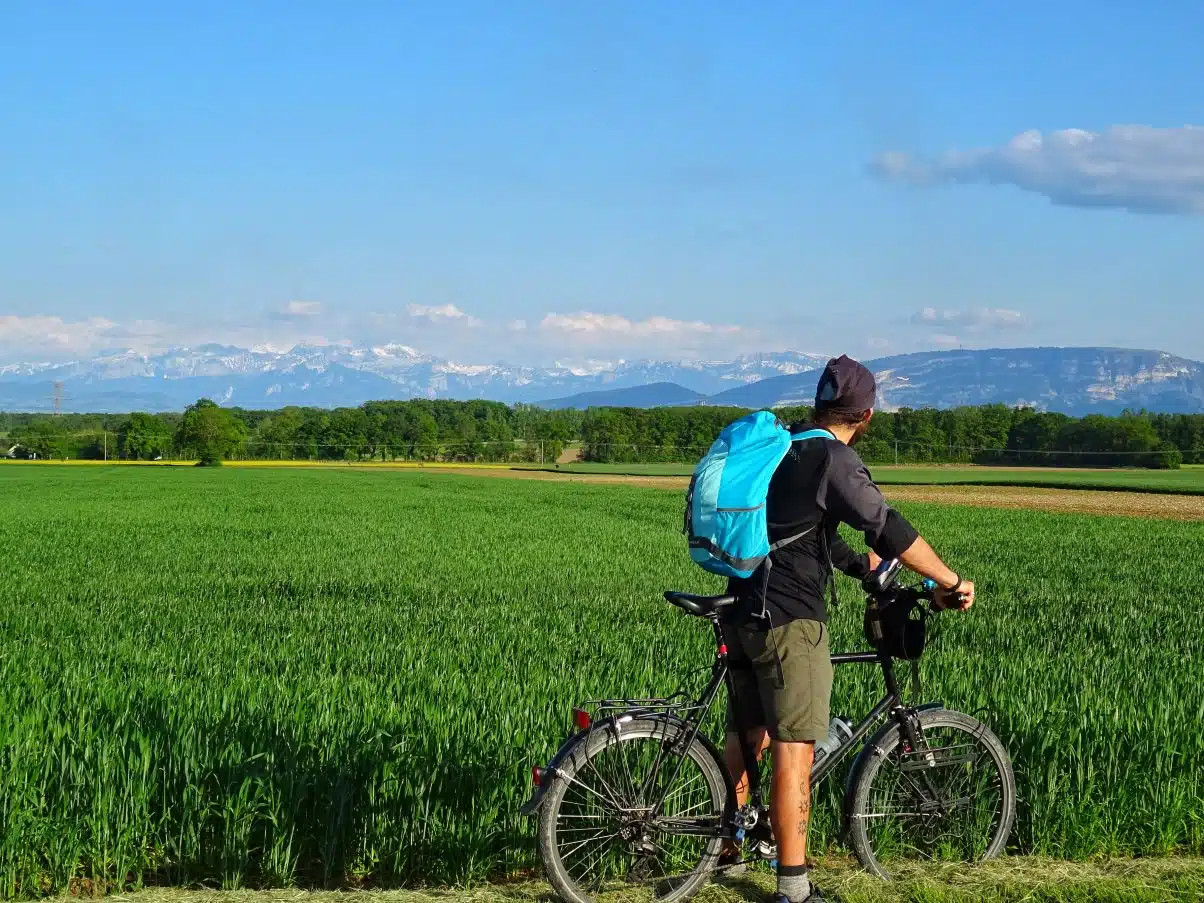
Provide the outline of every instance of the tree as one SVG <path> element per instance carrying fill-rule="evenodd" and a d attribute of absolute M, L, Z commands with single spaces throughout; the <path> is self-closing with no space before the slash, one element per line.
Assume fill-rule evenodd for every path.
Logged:
<path fill-rule="evenodd" d="M 68 448 L 69 436 L 67 432 L 57 420 L 48 418 L 33 422 L 24 427 L 13 431 L 11 439 L 37 457 L 45 459 L 56 458 L 63 459 L 68 457 Z"/>
<path fill-rule="evenodd" d="M 244 423 L 209 399 L 201 399 L 187 408 L 176 432 L 175 441 L 178 448 L 194 453 L 201 465 L 216 465 L 239 449 L 246 438 L 246 428 Z"/>
<path fill-rule="evenodd" d="M 135 460 L 151 460 L 164 455 L 170 450 L 173 439 L 170 426 L 160 418 L 150 414 L 135 412 L 119 427 L 118 440 L 119 457 Z"/>

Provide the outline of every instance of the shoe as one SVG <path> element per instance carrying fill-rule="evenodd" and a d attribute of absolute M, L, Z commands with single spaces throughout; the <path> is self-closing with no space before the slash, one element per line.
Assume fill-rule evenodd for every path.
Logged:
<path fill-rule="evenodd" d="M 816 886 L 812 885 L 809 895 L 801 901 L 791 901 L 785 894 L 779 893 L 775 894 L 774 903 L 825 903 L 825 899 L 820 891 Z M 827 903 L 837 903 L 834 900 Z"/>

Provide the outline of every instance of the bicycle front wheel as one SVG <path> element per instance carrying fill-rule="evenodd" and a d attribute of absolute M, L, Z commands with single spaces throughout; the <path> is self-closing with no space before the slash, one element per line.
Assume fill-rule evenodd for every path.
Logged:
<path fill-rule="evenodd" d="M 847 811 L 849 838 L 859 860 L 868 871 L 888 879 L 893 869 L 914 861 L 983 861 L 1003 853 L 1016 815 L 1016 785 L 1010 759 L 1000 740 L 983 724 L 970 716 L 949 710 L 936 709 L 919 712 L 919 748 L 912 750 L 896 724 L 877 745 L 877 750 L 863 757 L 852 780 Z"/>
<path fill-rule="evenodd" d="M 687 745 L 689 726 L 672 718 L 637 718 L 597 726 L 548 780 L 553 781 L 540 812 L 539 852 L 551 884 L 566 903 L 600 903 L 604 901 L 681 901 L 699 891 L 718 862 L 731 799 L 730 779 L 713 751 L 697 736 Z"/>

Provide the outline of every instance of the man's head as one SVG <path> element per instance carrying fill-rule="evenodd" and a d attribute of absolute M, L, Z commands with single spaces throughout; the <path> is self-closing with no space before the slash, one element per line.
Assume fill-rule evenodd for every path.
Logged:
<path fill-rule="evenodd" d="M 873 375 L 865 366 L 845 355 L 829 361 L 817 385 L 815 404 L 815 422 L 821 426 L 851 429 L 850 445 L 856 442 L 868 428 L 876 401 L 876 385 Z"/>

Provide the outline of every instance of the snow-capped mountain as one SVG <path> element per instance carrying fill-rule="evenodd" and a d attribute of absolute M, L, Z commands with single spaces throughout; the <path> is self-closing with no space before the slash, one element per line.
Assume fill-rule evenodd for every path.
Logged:
<path fill-rule="evenodd" d="M 152 357 L 124 351 L 66 364 L 25 363 L 0 366 L 0 410 L 50 411 L 58 394 L 64 411 L 177 411 L 201 397 L 244 408 L 270 409 L 293 405 L 322 407 L 353 406 L 371 400 L 423 398 L 484 399 L 575 407 L 606 405 L 718 404 L 754 408 L 810 403 L 825 355 L 794 352 L 748 355 L 725 361 L 567 361 L 544 367 L 454 362 L 429 356 L 407 345 L 334 345 L 244 349 L 218 345 L 178 348 Z M 1163 352 L 1108 348 L 1019 348 L 972 351 L 925 352 L 867 361 L 879 380 L 881 407 L 944 407 L 999 403 L 1077 414 L 1115 414 L 1127 408 L 1174 412 L 1204 412 L 1204 365 Z"/>
<path fill-rule="evenodd" d="M 821 365 L 828 356 L 797 351 L 749 355 L 725 361 L 581 361 L 542 367 L 455 362 L 432 357 L 402 343 L 375 346 L 301 345 L 285 350 L 266 347 L 247 349 L 207 343 L 193 348 L 176 348 L 153 356 L 122 350 L 71 363 L 19 363 L 0 366 L 0 406 L 11 410 L 44 411 L 53 408 L 56 383 L 61 383 L 62 409 L 78 411 L 133 410 L 179 410 L 201 396 L 246 408 L 276 408 L 289 405 L 340 406 L 387 398 L 481 398 L 509 402 L 532 402 L 594 390 L 634 387 L 660 382 L 675 382 L 703 396 L 767 378 L 800 373 Z"/>

